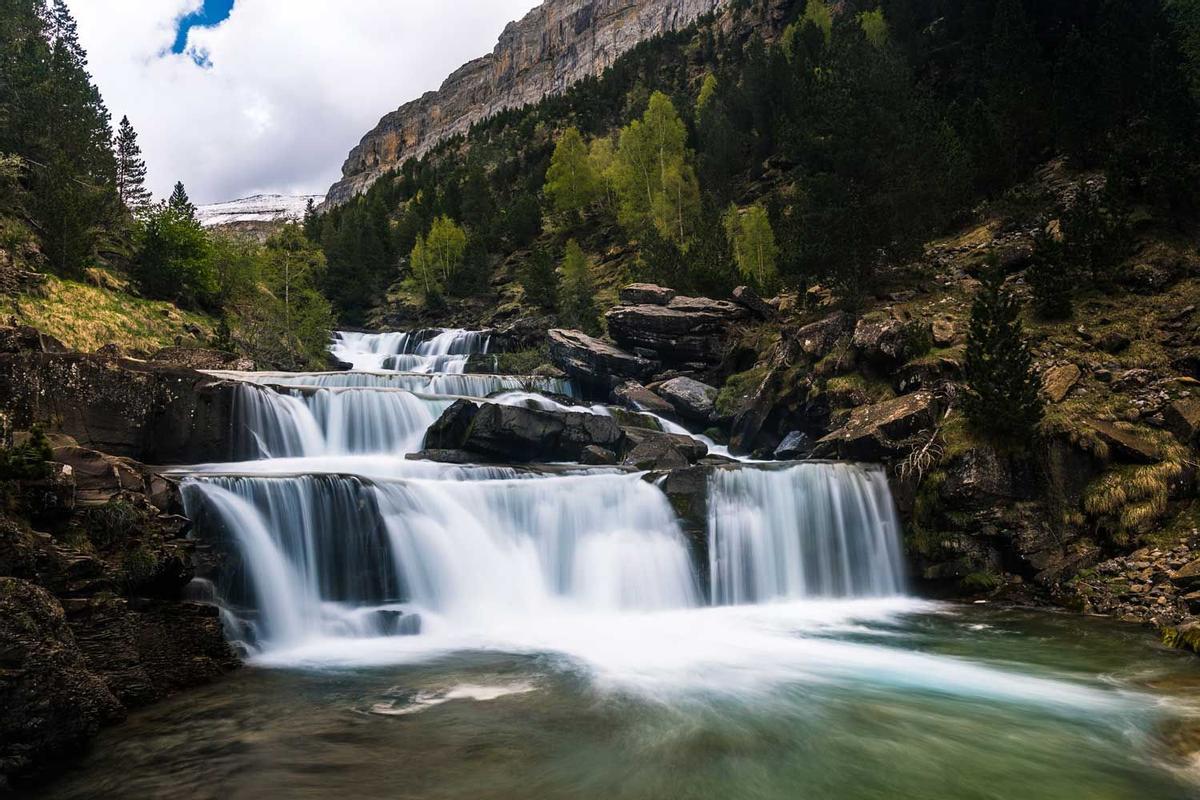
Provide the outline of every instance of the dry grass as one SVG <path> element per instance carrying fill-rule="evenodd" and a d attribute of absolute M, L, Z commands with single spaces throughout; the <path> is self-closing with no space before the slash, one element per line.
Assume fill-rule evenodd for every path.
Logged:
<path fill-rule="evenodd" d="M 1084 497 L 1084 510 L 1092 517 L 1107 521 L 1117 541 L 1125 541 L 1131 535 L 1146 533 L 1164 518 L 1168 511 L 1171 486 L 1184 474 L 1184 462 L 1189 452 L 1167 433 L 1142 428 L 1139 433 L 1159 447 L 1164 456 L 1161 462 L 1149 465 L 1123 466 L 1112 468 L 1099 477 L 1088 487 Z"/>
<path fill-rule="evenodd" d="M 151 352 L 174 344 L 177 336 L 193 339 L 184 329 L 185 324 L 195 325 L 208 337 L 215 328 L 215 321 L 207 316 L 181 311 L 170 303 L 144 300 L 112 289 L 49 277 L 39 295 L 23 295 L 7 302 L 5 316 L 14 315 L 20 320 L 60 340 L 71 349 L 90 352 L 111 342 L 131 351 Z"/>

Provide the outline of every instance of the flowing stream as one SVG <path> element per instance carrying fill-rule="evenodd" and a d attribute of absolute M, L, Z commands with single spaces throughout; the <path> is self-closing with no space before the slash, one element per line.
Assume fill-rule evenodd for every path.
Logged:
<path fill-rule="evenodd" d="M 421 448 L 426 428 L 457 398 L 604 414 L 607 409 L 577 400 L 564 380 L 464 374 L 468 357 L 488 353 L 489 337 L 466 331 L 337 335 L 331 352 L 353 370 L 321 374 L 218 373 L 237 382 L 237 463 L 187 467 L 183 498 L 198 535 L 227 554 L 199 591 L 220 605 L 229 637 L 245 654 L 249 667 L 219 685 L 169 701 L 104 734 L 88 760 L 49 789 L 50 796 L 469 798 L 1195 798 L 1197 767 L 1187 757 L 1200 737 L 1200 667 L 1138 630 L 1086 618 L 938 604 L 908 595 L 900 526 L 883 472 L 867 465 L 815 463 L 725 465 L 709 472 L 706 513 L 686 521 L 646 476 L 616 469 L 450 466 L 404 459 Z"/>

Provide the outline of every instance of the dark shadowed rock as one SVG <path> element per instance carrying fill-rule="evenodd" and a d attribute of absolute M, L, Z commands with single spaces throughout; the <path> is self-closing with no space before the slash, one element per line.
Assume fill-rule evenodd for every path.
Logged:
<path fill-rule="evenodd" d="M 808 434 L 801 432 L 790 432 L 774 451 L 774 457 L 779 460 L 801 460 L 810 456 L 815 444 Z"/>
<path fill-rule="evenodd" d="M 1086 422 L 1112 450 L 1117 459 L 1129 463 L 1153 464 L 1161 461 L 1162 455 L 1158 447 L 1136 433 L 1119 427 L 1114 423 L 1093 419 Z"/>
<path fill-rule="evenodd" d="M 852 343 L 861 356 L 869 362 L 881 367 L 894 366 L 905 361 L 905 350 L 908 339 L 906 324 L 897 319 L 877 314 L 860 319 L 855 328 Z"/>
<path fill-rule="evenodd" d="M 675 290 L 652 284 L 638 283 L 629 285 L 621 289 L 619 293 L 619 300 L 622 305 L 638 305 L 642 304 L 666 306 L 678 295 Z"/>
<path fill-rule="evenodd" d="M 842 337 L 848 335 L 853 329 L 854 320 L 848 313 L 840 311 L 802 327 L 796 332 L 795 337 L 802 351 L 811 358 L 818 359 L 828 354 Z"/>
<path fill-rule="evenodd" d="M 644 441 L 636 446 L 626 456 L 622 464 L 641 470 L 671 470 L 687 467 L 690 463 L 686 453 L 673 442 L 656 438 Z"/>
<path fill-rule="evenodd" d="M 1181 442 L 1195 446 L 1200 446 L 1200 398 L 1186 398 L 1169 404 L 1164 411 L 1164 416 L 1168 427 Z"/>
<path fill-rule="evenodd" d="M 923 430 L 932 428 L 936 419 L 936 402 L 932 392 L 922 391 L 880 403 L 855 409 L 846 425 L 818 441 L 817 454 L 835 454 L 844 459 L 864 461 L 880 461 L 905 449 L 907 440 Z"/>
<path fill-rule="evenodd" d="M 457 465 L 468 465 L 477 463 L 481 460 L 478 455 L 461 449 L 446 449 L 432 448 L 405 455 L 406 460 L 423 461 L 431 461 L 441 463 Z"/>
<path fill-rule="evenodd" d="M 0 327 L 0 353 L 16 353 L 27 352 L 50 353 L 62 353 L 68 350 L 59 340 L 32 327 L 23 325 L 8 327 Z"/>
<path fill-rule="evenodd" d="M 150 361 L 157 364 L 181 368 L 199 370 L 253 371 L 255 367 L 253 360 L 223 351 L 204 348 L 169 347 L 160 350 L 152 355 Z"/>
<path fill-rule="evenodd" d="M 676 377 L 655 386 L 656 393 L 668 402 L 680 416 L 700 422 L 707 423 L 712 419 L 715 411 L 715 403 L 718 393 L 716 388 L 688 377 Z"/>
<path fill-rule="evenodd" d="M 612 394 L 612 401 L 636 412 L 643 412 L 661 415 L 672 415 L 675 409 L 669 402 L 635 381 L 628 381 L 617 387 Z"/>
<path fill-rule="evenodd" d="M 734 289 L 732 295 L 734 302 L 744 307 L 759 319 L 766 320 L 774 319 L 778 315 L 776 309 L 770 305 L 749 286 L 739 286 Z"/>
<path fill-rule="evenodd" d="M 469 453 L 475 461 L 487 463 L 515 463 L 581 461 L 586 448 L 593 446 L 617 452 L 625 437 L 616 421 L 610 417 L 585 413 L 546 411 L 520 407 L 486 404 L 479 406 L 464 400 L 453 404 L 434 425 L 427 436 L 426 445 L 435 455 Z M 476 408 L 473 413 L 467 406 Z"/>
<path fill-rule="evenodd" d="M 479 405 L 468 400 L 462 399 L 456 401 L 427 429 L 424 441 L 424 447 L 431 450 L 442 450 L 460 448 L 466 440 L 472 423 L 479 410 Z"/>
<path fill-rule="evenodd" d="M 589 445 L 583 449 L 581 456 L 581 463 L 592 466 L 607 466 L 616 465 L 618 460 L 616 453 L 611 450 L 594 445 Z"/>
<path fill-rule="evenodd" d="M 704 298 L 676 297 L 667 306 L 649 305 L 616 306 L 606 314 L 609 332 L 621 346 L 640 352 L 653 353 L 658 360 L 673 365 L 710 365 L 718 363 L 725 351 L 731 326 L 745 322 L 750 315 L 745 308 L 735 303 Z"/>
<path fill-rule="evenodd" d="M 708 447 L 704 443 L 683 434 L 674 434 L 640 428 L 625 428 L 626 446 L 626 452 L 631 453 L 643 445 L 653 446 L 655 450 L 662 451 L 668 448 L 678 450 L 684 457 L 687 462 L 692 463 L 704 458 L 708 455 Z"/>
<path fill-rule="evenodd" d="M 578 331 L 554 329 L 547 332 L 551 359 L 556 366 L 588 388 L 606 396 L 612 387 L 628 380 L 639 381 L 655 373 L 660 368 L 656 362 L 633 354 Z"/>

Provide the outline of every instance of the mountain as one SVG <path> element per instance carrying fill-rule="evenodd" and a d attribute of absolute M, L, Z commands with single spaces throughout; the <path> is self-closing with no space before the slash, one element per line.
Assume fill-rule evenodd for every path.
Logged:
<path fill-rule="evenodd" d="M 663 33 L 678 30 L 727 4 L 730 0 L 549 0 L 505 28 L 493 52 L 468 63 L 450 75 L 439 90 L 428 93 L 384 116 L 350 153 L 342 169 L 343 177 L 329 189 L 328 204 L 335 207 L 364 192 L 384 173 L 411 158 L 419 158 L 447 137 L 468 132 L 472 124 L 506 109 L 521 107 L 562 92 L 585 77 L 597 76 L 638 43 Z"/>
<path fill-rule="evenodd" d="M 197 207 L 197 217 L 205 228 L 240 223 L 297 221 L 302 218 L 307 204 L 310 200 L 317 205 L 325 199 L 319 195 L 288 195 L 265 194 Z"/>

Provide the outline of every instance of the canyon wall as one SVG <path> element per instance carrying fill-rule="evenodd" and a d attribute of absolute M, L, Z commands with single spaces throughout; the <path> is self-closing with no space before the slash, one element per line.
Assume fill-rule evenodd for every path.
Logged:
<path fill-rule="evenodd" d="M 437 91 L 428 93 L 386 115 L 350 153 L 342 169 L 343 178 L 331 187 L 325 203 L 334 207 L 363 192 L 384 173 L 411 158 L 419 158 L 445 138 L 468 131 L 472 124 L 506 109 L 524 106 L 565 90 L 584 77 L 601 75 L 618 57 L 646 39 L 681 28 L 727 4 L 729 0 L 547 0 L 519 21 L 508 24 L 493 52 L 456 70 Z"/>

